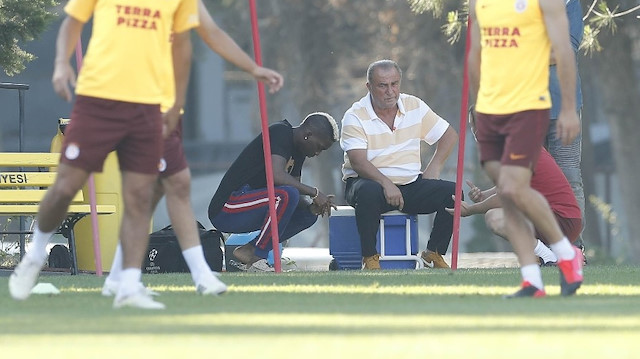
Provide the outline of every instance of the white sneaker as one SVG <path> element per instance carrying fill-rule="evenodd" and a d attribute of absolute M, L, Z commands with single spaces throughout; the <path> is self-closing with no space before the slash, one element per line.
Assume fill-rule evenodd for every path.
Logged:
<path fill-rule="evenodd" d="M 103 285 L 101 292 L 102 296 L 109 297 L 114 296 L 117 294 L 119 283 L 119 281 L 114 280 L 107 276 Z M 160 294 L 146 287 L 141 283 L 140 284 L 145 291 L 146 291 L 148 295 L 153 296 L 159 296 Z"/>
<path fill-rule="evenodd" d="M 144 309 L 165 309 L 165 304 L 155 301 L 151 295 L 149 295 L 145 287 L 141 285 L 139 289 L 135 292 L 130 295 L 124 297 L 120 297 L 116 296 L 113 304 L 113 308 L 117 309 L 125 307 L 128 307 Z"/>
<path fill-rule="evenodd" d="M 248 272 L 275 272 L 275 269 L 270 265 L 269 264 L 266 259 L 262 259 L 255 262 L 250 266 L 247 269 Z"/>
<path fill-rule="evenodd" d="M 212 295 L 214 296 L 225 293 L 228 287 L 214 275 L 208 275 L 203 277 L 206 278 L 196 285 L 196 293 L 203 295 Z"/>
<path fill-rule="evenodd" d="M 119 282 L 111 279 L 107 276 L 103 285 L 102 290 L 101 292 L 102 296 L 108 297 L 115 296 L 117 293 Z"/>
<path fill-rule="evenodd" d="M 13 299 L 18 300 L 24 300 L 28 298 L 37 281 L 40 271 L 44 265 L 44 263 L 40 264 L 25 256 L 15 269 L 9 279 L 9 291 Z"/>

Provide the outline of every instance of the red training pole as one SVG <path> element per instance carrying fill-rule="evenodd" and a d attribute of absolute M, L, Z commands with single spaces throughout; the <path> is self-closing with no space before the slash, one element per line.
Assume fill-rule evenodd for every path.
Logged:
<path fill-rule="evenodd" d="M 96 270 L 96 275 L 100 277 L 102 276 L 101 250 L 99 232 L 97 212 L 96 201 L 96 195 L 94 175 L 92 173 L 89 177 L 88 182 L 89 200 L 91 213 L 90 214 L 92 226 L 93 242 L 94 255 Z M 82 65 L 83 56 L 81 39 L 79 39 L 76 45 L 75 54 L 76 58 L 77 72 L 80 72 Z"/>
<path fill-rule="evenodd" d="M 268 130 L 268 115 L 266 105 L 266 100 L 264 86 L 263 82 L 257 81 L 258 88 L 259 104 L 260 109 L 262 130 L 263 147 L 268 196 L 269 198 L 269 213 L 271 229 L 275 272 L 281 273 L 281 262 L 279 248 L 279 242 L 278 227 L 275 204 L 275 194 L 272 163 L 271 157 L 270 138 Z M 257 20 L 257 13 L 255 0 L 249 0 L 255 61 L 260 67 L 262 64 L 260 42 L 259 32 Z"/>
<path fill-rule="evenodd" d="M 452 261 L 451 269 L 457 270 L 458 258 L 459 230 L 460 222 L 462 189 L 464 166 L 465 145 L 466 139 L 466 132 L 468 100 L 468 90 L 469 86 L 468 73 L 468 56 L 470 48 L 470 38 L 471 20 L 469 16 L 467 26 L 467 31 L 463 70 L 463 81 L 460 112 L 460 130 L 456 179 L 453 230 Z"/>

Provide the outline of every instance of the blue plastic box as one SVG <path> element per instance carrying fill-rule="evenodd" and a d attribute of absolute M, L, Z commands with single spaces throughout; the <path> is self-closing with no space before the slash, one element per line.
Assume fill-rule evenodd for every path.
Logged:
<path fill-rule="evenodd" d="M 349 206 L 339 206 L 337 210 L 332 211 L 329 221 L 329 245 L 330 253 L 335 260 L 336 268 L 340 270 L 358 270 L 362 268 L 362 258 L 360 242 L 355 219 L 355 210 Z M 395 211 L 382 214 L 381 227 L 384 226 L 385 249 L 381 252 L 380 243 L 380 230 L 377 237 L 377 249 L 384 257 L 389 258 L 396 256 L 416 255 L 418 251 L 418 245 L 419 239 L 417 223 L 417 216 Z M 381 258 L 380 264 L 383 269 L 416 269 L 416 259 L 385 260 Z M 407 227 L 410 238 L 410 253 L 407 253 Z"/>

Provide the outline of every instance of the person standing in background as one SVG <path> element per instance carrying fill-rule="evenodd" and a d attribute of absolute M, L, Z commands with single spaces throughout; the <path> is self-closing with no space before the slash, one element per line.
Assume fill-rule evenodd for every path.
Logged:
<path fill-rule="evenodd" d="M 581 132 L 569 145 L 563 146 L 557 136 L 556 127 L 561 105 L 561 94 L 555 61 L 553 53 L 550 60 L 549 77 L 549 88 L 552 104 L 550 112 L 550 119 L 549 128 L 544 145 L 555 160 L 567 179 L 571 187 L 581 211 L 583 229 L 585 222 L 585 199 L 581 169 L 582 143 L 582 136 Z M 571 46 L 576 56 L 576 68 L 577 70 L 577 57 L 580 45 L 582 41 L 584 25 L 581 5 L 579 0 L 565 0 L 566 11 L 569 23 L 569 31 Z M 582 96 L 579 72 L 576 70 L 576 110 L 580 117 L 582 106 Z M 585 244 L 581 234 L 574 243 L 585 255 Z M 586 255 L 584 259 L 586 264 Z"/>

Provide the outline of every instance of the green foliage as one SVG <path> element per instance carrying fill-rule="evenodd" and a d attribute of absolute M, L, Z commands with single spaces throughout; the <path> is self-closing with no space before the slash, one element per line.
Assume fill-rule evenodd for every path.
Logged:
<path fill-rule="evenodd" d="M 598 40 L 598 36 L 600 32 L 600 28 L 593 28 L 589 25 L 585 25 L 584 28 L 583 40 L 580 46 L 580 50 L 584 51 L 584 53 L 591 56 L 594 52 L 598 52 L 602 50 L 602 46 L 600 44 Z"/>
<path fill-rule="evenodd" d="M 408 0 L 412 11 L 416 13 L 421 14 L 425 12 L 432 12 L 434 17 L 438 18 L 442 15 L 444 7 L 444 0 Z"/>
<path fill-rule="evenodd" d="M 55 0 L 0 0 L 0 65 L 6 74 L 10 76 L 14 75 L 24 70 L 26 62 L 33 60 L 35 56 L 27 52 L 20 47 L 20 43 L 34 40 L 39 34 L 45 30 L 47 25 L 57 16 L 49 10 L 58 4 Z"/>

